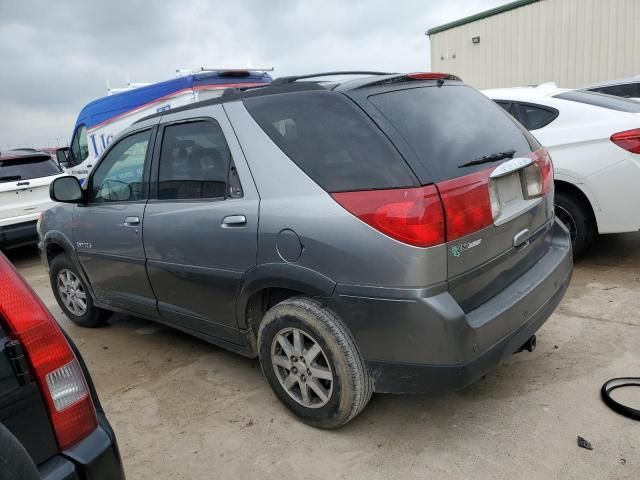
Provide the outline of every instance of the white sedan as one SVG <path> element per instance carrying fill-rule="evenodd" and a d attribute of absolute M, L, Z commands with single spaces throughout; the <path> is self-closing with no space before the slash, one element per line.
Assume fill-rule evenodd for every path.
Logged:
<path fill-rule="evenodd" d="M 49 185 L 56 177 L 64 175 L 59 165 L 46 153 L 32 150 L 0 151 L 0 250 L 37 242 L 36 224 L 40 213 L 53 205 L 49 195 Z"/>
<path fill-rule="evenodd" d="M 597 232 L 602 234 L 640 231 L 640 103 L 604 94 L 559 88 L 552 84 L 544 84 L 539 86 L 484 90 L 484 94 L 495 101 L 527 128 L 550 153 L 555 167 L 555 194 L 556 214 L 567 226 L 571 234 L 576 256 L 583 252 Z"/>

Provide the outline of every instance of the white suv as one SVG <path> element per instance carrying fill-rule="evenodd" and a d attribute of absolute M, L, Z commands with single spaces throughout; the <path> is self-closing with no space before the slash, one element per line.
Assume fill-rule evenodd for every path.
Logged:
<path fill-rule="evenodd" d="M 574 248 L 574 255 L 579 255 L 588 245 L 595 234 L 631 232 L 640 230 L 640 189 L 640 103 L 606 94 L 559 88 L 553 84 L 544 84 L 537 87 L 525 87 L 485 90 L 484 94 L 495 101 L 527 128 L 549 152 L 554 161 L 556 194 L 555 198 L 556 214 L 566 225 L 570 231 Z"/>
<path fill-rule="evenodd" d="M 49 155 L 43 152 L 30 150 L 13 150 L 0 153 L 0 249 L 6 249 L 37 242 L 36 224 L 40 213 L 53 205 L 49 195 L 49 185 L 57 177 L 63 175 L 62 169 Z"/>

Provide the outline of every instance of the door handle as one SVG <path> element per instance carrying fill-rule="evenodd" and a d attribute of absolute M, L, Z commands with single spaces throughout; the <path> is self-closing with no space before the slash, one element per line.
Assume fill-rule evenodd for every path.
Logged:
<path fill-rule="evenodd" d="M 125 219 L 124 224 L 126 226 L 130 226 L 132 227 L 139 226 L 140 222 L 140 218 L 136 216 L 130 216 Z"/>
<path fill-rule="evenodd" d="M 247 220 L 244 215 L 231 215 L 225 217 L 222 221 L 222 228 L 237 227 L 246 226 Z"/>

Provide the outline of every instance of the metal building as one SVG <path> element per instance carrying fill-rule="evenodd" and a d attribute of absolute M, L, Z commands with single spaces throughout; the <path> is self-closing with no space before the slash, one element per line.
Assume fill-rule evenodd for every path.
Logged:
<path fill-rule="evenodd" d="M 463 19 L 430 29 L 426 32 L 430 39 L 431 53 L 431 70 L 456 74 L 478 89 L 536 84 L 553 81 L 562 87 L 577 88 L 596 82 L 640 74 L 640 0 L 519 0 Z"/>

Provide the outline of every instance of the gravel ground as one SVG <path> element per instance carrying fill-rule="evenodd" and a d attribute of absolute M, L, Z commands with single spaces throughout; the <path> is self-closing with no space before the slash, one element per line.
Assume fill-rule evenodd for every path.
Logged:
<path fill-rule="evenodd" d="M 572 284 L 563 303 L 538 334 L 537 351 L 518 354 L 485 378 L 463 391 L 441 395 L 400 396 L 376 395 L 361 415 L 339 431 L 326 432 L 308 427 L 295 420 L 275 398 L 262 375 L 259 364 L 173 330 L 140 319 L 116 315 L 105 328 L 90 330 L 73 326 L 58 307 L 51 292 L 47 275 L 33 248 L 9 251 L 10 257 L 78 345 L 90 369 L 102 401 L 119 440 L 127 474 L 129 479 L 208 479 L 213 478 L 256 479 L 369 479 L 416 478 L 567 479 L 640 478 L 640 424 L 611 412 L 600 400 L 599 389 L 604 381 L 615 376 L 640 376 L 640 234 L 603 236 L 577 264 Z M 640 406 L 640 392 L 621 392 L 619 396 Z M 577 434 L 593 443 L 593 451 L 577 448 Z"/>

